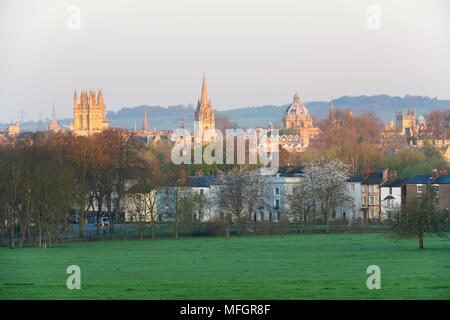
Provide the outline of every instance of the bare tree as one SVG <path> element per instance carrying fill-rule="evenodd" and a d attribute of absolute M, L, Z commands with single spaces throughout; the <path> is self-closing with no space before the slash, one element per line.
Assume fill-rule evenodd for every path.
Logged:
<path fill-rule="evenodd" d="M 230 174 L 223 177 L 222 178 L 219 185 L 215 189 L 213 197 L 218 206 L 224 213 L 225 222 L 227 238 L 229 238 L 229 232 L 233 219 L 236 221 L 239 235 L 241 233 L 240 226 L 241 219 L 244 212 L 247 177 L 243 171 L 234 170 Z"/>
<path fill-rule="evenodd" d="M 140 235 L 140 239 L 143 240 L 143 236 L 146 223 L 154 213 L 150 211 L 150 209 L 147 205 L 147 198 L 152 197 L 152 194 L 146 189 L 139 186 L 133 188 L 126 193 L 126 206 L 128 213 L 133 221 L 136 225 L 139 230 Z"/>
<path fill-rule="evenodd" d="M 260 175 L 257 170 L 245 175 L 246 184 L 244 190 L 245 201 L 248 214 L 247 218 L 250 220 L 254 214 L 256 214 L 258 210 L 269 204 L 265 203 L 268 198 L 271 191 L 270 188 L 270 179 L 268 176 Z"/>

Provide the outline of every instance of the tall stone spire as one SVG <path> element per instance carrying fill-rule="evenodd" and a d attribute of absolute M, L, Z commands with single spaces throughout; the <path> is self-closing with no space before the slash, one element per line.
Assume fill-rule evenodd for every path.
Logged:
<path fill-rule="evenodd" d="M 202 88 L 201 97 L 198 102 L 197 108 L 195 112 L 195 121 L 198 121 L 200 125 L 200 130 L 201 134 L 208 133 L 209 137 L 204 140 L 211 140 L 211 136 L 215 135 L 214 134 L 215 124 L 215 117 L 214 112 L 212 108 L 212 104 L 211 99 L 208 98 L 207 90 L 206 85 L 205 72 L 203 75 L 203 81 Z"/>
<path fill-rule="evenodd" d="M 142 129 L 144 132 L 148 132 L 149 130 L 148 122 L 147 117 L 147 113 L 146 106 L 144 106 L 144 117 Z"/>
<path fill-rule="evenodd" d="M 334 120 L 335 115 L 334 113 L 333 100 L 331 101 L 330 114 L 330 120 Z"/>
<path fill-rule="evenodd" d="M 52 111 L 52 121 L 56 121 L 55 110 L 55 108 L 53 104 Z"/>
<path fill-rule="evenodd" d="M 204 103 L 208 103 L 208 99 L 207 90 L 206 86 L 205 73 L 203 73 L 203 83 L 202 88 L 201 101 L 199 101 L 203 104 Z"/>

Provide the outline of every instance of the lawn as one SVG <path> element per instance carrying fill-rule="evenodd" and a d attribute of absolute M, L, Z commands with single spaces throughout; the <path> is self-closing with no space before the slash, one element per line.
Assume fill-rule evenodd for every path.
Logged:
<path fill-rule="evenodd" d="M 393 242 L 381 234 L 313 234 L 307 235 L 233 237 L 228 240 L 221 237 L 193 237 L 176 239 L 102 241 L 59 244 L 45 250 L 29 247 L 20 249 L 0 248 L 0 299 L 450 299 L 450 241 L 442 238 L 425 238 L 425 250 L 417 249 L 418 244 L 416 240 Z M 81 290 L 68 290 L 66 286 L 66 267 L 75 264 L 81 268 Z M 381 290 L 367 290 L 366 281 L 369 276 L 366 272 L 367 267 L 374 264 L 381 268 Z"/>

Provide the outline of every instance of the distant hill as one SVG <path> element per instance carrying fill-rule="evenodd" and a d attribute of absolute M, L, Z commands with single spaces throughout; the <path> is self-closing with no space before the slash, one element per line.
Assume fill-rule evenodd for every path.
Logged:
<path fill-rule="evenodd" d="M 392 97 L 388 95 L 378 95 L 374 96 L 359 96 L 355 97 L 345 96 L 333 100 L 334 106 L 346 110 L 352 109 L 355 115 L 367 112 L 374 111 L 385 123 L 395 118 L 395 108 L 402 108 L 406 109 L 410 106 L 417 111 L 417 116 L 425 114 L 435 109 L 450 109 L 450 100 L 442 100 L 421 96 Z M 282 115 L 288 104 L 280 106 L 269 105 L 239 108 L 222 111 L 214 110 L 218 114 L 228 115 L 232 121 L 243 127 L 266 127 L 269 123 L 280 125 Z M 181 120 L 187 129 L 192 130 L 193 126 L 195 108 L 191 105 L 177 105 L 168 107 L 154 106 L 147 106 L 149 128 L 169 129 L 178 128 Z M 139 130 L 142 126 L 145 105 L 123 108 L 116 112 L 110 110 L 107 114 L 110 121 L 110 126 L 132 129 L 136 125 Z M 329 115 L 330 101 L 312 101 L 303 103 L 317 120 Z M 32 130 L 38 129 L 43 130 L 48 126 L 49 122 L 44 121 L 38 122 L 31 121 L 21 124 L 21 129 Z M 67 125 L 73 120 L 70 119 L 57 120 L 60 124 Z M 0 128 L 4 128 L 7 124 L 0 123 Z"/>

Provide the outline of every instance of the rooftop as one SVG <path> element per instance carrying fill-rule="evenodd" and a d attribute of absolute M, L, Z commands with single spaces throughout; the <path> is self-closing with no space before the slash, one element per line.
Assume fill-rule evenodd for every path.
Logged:
<path fill-rule="evenodd" d="M 361 184 L 370 185 L 376 185 L 380 184 L 383 180 L 383 174 L 381 173 L 370 173 L 361 183 Z"/>
<path fill-rule="evenodd" d="M 422 175 L 417 175 L 415 176 L 411 179 L 407 181 L 407 184 L 450 184 L 450 175 L 441 175 L 436 179 L 432 179 L 432 177 L 430 174 Z"/>

